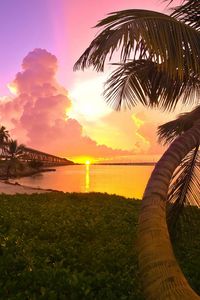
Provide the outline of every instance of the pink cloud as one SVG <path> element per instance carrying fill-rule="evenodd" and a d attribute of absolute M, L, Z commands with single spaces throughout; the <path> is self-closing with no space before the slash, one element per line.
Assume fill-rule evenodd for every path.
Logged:
<path fill-rule="evenodd" d="M 157 118 L 157 122 L 156 120 L 152 120 L 152 116 L 150 117 L 148 116 L 149 112 L 148 113 L 148 114 L 144 112 L 140 112 L 136 114 L 136 116 L 142 123 L 139 127 L 137 131 L 139 135 L 140 139 L 140 141 L 138 141 L 138 147 L 140 148 L 140 152 L 145 154 L 158 155 L 162 154 L 165 148 L 160 144 L 158 142 L 157 130 L 158 126 L 164 122 L 164 120 L 161 121 L 161 118 Z M 143 147 L 144 144 L 146 144 L 146 147 Z"/>
<path fill-rule="evenodd" d="M 57 67 L 57 61 L 56 57 L 45 50 L 41 49 L 35 49 L 24 58 L 22 65 L 22 71 L 18 73 L 11 85 L 15 90 L 18 96 L 0 104 L 1 109 L 0 122 L 6 125 L 10 130 L 12 137 L 16 138 L 21 142 L 26 144 L 27 146 L 51 153 L 64 156 L 71 156 L 88 155 L 97 157 L 116 156 L 132 154 L 132 152 L 118 149 L 113 149 L 104 145 L 98 145 L 95 141 L 88 137 L 83 136 L 83 128 L 76 120 L 66 119 L 66 111 L 71 105 L 68 95 L 66 90 L 58 84 L 55 78 Z"/>

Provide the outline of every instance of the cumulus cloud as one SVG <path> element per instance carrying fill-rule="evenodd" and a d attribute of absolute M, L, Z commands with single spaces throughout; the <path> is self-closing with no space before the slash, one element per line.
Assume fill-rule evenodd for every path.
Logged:
<path fill-rule="evenodd" d="M 67 91 L 57 83 L 55 76 L 57 69 L 57 60 L 55 56 L 43 49 L 35 49 L 26 56 L 22 63 L 22 71 L 17 74 L 13 82 L 9 85 L 10 89 L 16 96 L 11 99 L 0 102 L 0 122 L 5 125 L 10 129 L 11 135 L 27 145 L 27 146 L 51 153 L 64 156 L 73 156 L 86 155 L 98 157 L 115 156 L 126 155 L 131 154 L 131 151 L 117 149 L 113 149 L 104 145 L 98 145 L 95 141 L 88 137 L 83 135 L 83 128 L 77 120 L 71 119 L 66 115 L 71 105 Z"/>
<path fill-rule="evenodd" d="M 118 148 L 132 150 L 133 158 L 129 157 L 128 160 L 137 160 L 137 156 L 140 161 L 143 154 L 143 160 L 152 159 L 151 157 L 157 157 L 161 155 L 164 151 L 164 147 L 158 143 L 157 132 L 157 127 L 161 124 L 168 121 L 169 117 L 165 116 L 158 111 L 146 110 L 140 107 L 135 107 L 133 111 L 126 111 L 114 112 L 102 118 L 100 122 L 88 122 L 84 121 L 84 129 L 87 134 L 91 137 L 100 142 L 110 146 L 111 147 L 117 146 Z"/>
<path fill-rule="evenodd" d="M 162 145 L 158 143 L 157 130 L 158 126 L 163 123 L 163 118 L 159 123 L 159 119 L 157 115 L 157 122 L 156 119 L 152 120 L 152 116 L 148 118 L 148 114 L 144 112 L 139 112 L 134 115 L 132 115 L 133 122 L 134 122 L 137 128 L 136 135 L 138 137 L 137 144 L 141 154 L 155 155 L 159 155 L 163 153 L 164 149 Z"/>

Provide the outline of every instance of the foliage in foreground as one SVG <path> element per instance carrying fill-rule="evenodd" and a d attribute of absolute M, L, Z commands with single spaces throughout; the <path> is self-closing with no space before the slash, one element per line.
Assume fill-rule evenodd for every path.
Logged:
<path fill-rule="evenodd" d="M 140 201 L 132 201 L 121 197 L 95 193 L 87 194 L 77 194 L 51 193 L 39 195 L 32 195 L 0 196 L 0 234 L 1 238 L 0 259 L 0 299 L 20 300 L 31 299 L 60 299 L 78 300 L 83 299 L 103 299 L 107 300 L 122 299 L 132 299 L 136 300 L 143 299 L 141 289 L 137 264 L 136 229 Z M 200 266 L 198 251 L 200 238 L 199 218 L 196 218 L 195 234 L 188 240 L 191 235 L 190 224 L 181 223 L 182 233 L 176 240 L 175 248 L 184 269 L 193 286 L 197 290 L 200 285 L 198 281 Z"/>

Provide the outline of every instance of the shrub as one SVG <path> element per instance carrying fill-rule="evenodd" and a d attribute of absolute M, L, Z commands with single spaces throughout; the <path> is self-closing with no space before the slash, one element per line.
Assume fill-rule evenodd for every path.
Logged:
<path fill-rule="evenodd" d="M 33 160 L 28 163 L 28 164 L 31 168 L 35 169 L 39 169 L 43 166 L 43 162 L 37 160 Z"/>

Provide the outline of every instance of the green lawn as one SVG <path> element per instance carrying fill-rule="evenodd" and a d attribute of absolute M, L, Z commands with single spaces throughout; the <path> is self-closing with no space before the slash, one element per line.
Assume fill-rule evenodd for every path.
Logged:
<path fill-rule="evenodd" d="M 0 234 L 1 238 L 0 259 L 0 299 L 5 300 L 13 299 L 18 300 L 38 300 L 43 299 L 74 300 L 91 299 L 108 300 L 143 299 L 141 291 L 137 262 L 136 236 L 138 213 L 141 202 L 126 199 L 122 197 L 96 193 L 86 194 L 78 194 L 51 193 L 27 196 L 23 195 L 9 196 L 0 196 Z M 200 282 L 199 278 L 200 272 L 199 247 L 200 243 L 200 221 L 197 217 L 195 221 L 197 226 L 191 230 L 191 226 L 187 222 L 181 224 L 182 232 L 176 240 L 176 252 L 180 259 L 186 272 L 194 287 L 199 291 Z"/>

